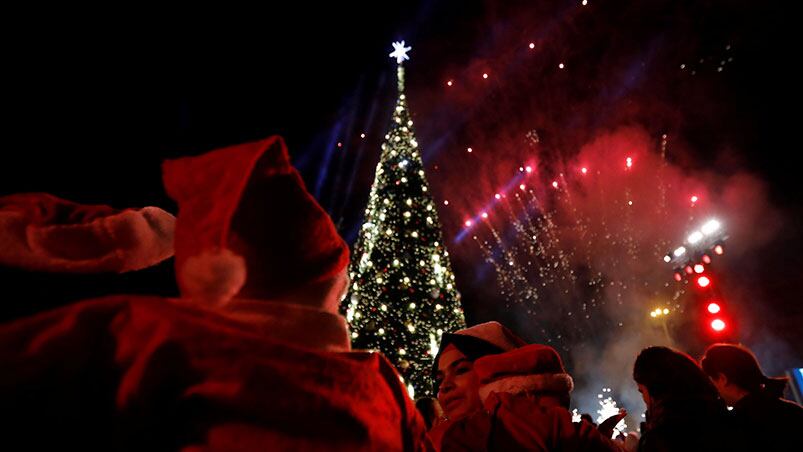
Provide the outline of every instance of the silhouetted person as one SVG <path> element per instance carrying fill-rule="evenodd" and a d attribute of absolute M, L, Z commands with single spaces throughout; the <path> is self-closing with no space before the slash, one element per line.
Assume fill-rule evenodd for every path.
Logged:
<path fill-rule="evenodd" d="M 803 407 L 793 402 L 783 399 L 782 396 L 788 382 L 787 378 L 775 378 L 764 375 L 756 358 L 750 350 L 742 346 L 730 344 L 716 344 L 709 347 L 701 361 L 701 366 L 728 405 L 733 407 L 731 414 L 739 430 L 750 431 L 750 438 L 755 440 L 754 446 L 763 450 L 803 450 Z"/>
<path fill-rule="evenodd" d="M 658 451 L 698 451 L 741 450 L 732 446 L 733 432 L 729 427 L 726 407 L 713 385 L 694 360 L 685 354 L 666 347 L 654 346 L 642 350 L 635 361 L 633 375 L 647 407 L 647 417 L 638 450 L 647 452 Z"/>

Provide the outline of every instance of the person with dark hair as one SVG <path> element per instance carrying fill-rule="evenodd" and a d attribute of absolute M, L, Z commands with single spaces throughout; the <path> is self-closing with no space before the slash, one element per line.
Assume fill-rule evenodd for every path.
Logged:
<path fill-rule="evenodd" d="M 433 443 L 444 451 L 455 450 L 493 450 L 572 451 L 576 450 L 607 451 L 618 450 L 617 446 L 588 422 L 572 423 L 572 416 L 568 409 L 573 382 L 556 351 L 551 347 L 538 344 L 528 344 L 498 322 L 488 322 L 452 333 L 444 334 L 434 363 L 435 391 L 443 408 L 446 419 L 430 431 Z"/>
<path fill-rule="evenodd" d="M 652 346 L 641 351 L 634 364 L 633 377 L 647 407 L 647 415 L 638 450 L 642 452 L 688 450 L 714 451 L 719 450 L 738 450 L 732 430 L 729 426 L 726 407 L 713 385 L 692 358 L 681 352 L 662 346 Z"/>
<path fill-rule="evenodd" d="M 728 405 L 733 407 L 731 414 L 738 428 L 752 432 L 758 446 L 765 450 L 803 450 L 803 441 L 799 429 L 803 424 L 803 407 L 782 397 L 789 379 L 768 377 L 762 371 L 754 354 L 748 348 L 734 344 L 714 344 L 707 349 L 701 361 L 701 366 Z"/>

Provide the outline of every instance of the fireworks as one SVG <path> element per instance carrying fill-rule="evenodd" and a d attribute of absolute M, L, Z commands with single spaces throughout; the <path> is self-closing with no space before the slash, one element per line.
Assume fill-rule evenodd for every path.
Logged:
<path fill-rule="evenodd" d="M 498 190 L 480 211 L 464 220 L 466 228 L 455 238 L 458 242 L 470 231 L 484 261 L 495 272 L 498 288 L 508 307 L 517 306 L 532 317 L 526 324 L 538 339 L 567 351 L 577 341 L 600 340 L 600 330 L 623 327 L 630 322 L 635 329 L 649 327 L 642 316 L 623 314 L 622 308 L 661 299 L 664 306 L 652 316 L 666 316 L 671 308 L 673 315 L 684 314 L 686 307 L 685 288 L 675 274 L 666 272 L 660 261 L 669 262 L 686 259 L 693 243 L 678 247 L 668 254 L 666 250 L 678 231 L 688 227 L 677 209 L 690 208 L 686 195 L 668 197 L 666 187 L 673 184 L 664 180 L 671 169 L 665 163 L 666 137 L 661 140 L 660 153 L 651 153 L 648 147 L 629 144 L 619 159 L 608 158 L 608 147 L 599 155 L 577 155 L 578 163 L 566 162 L 564 166 L 540 165 L 537 173 L 531 165 L 521 165 L 504 190 Z M 693 237 L 689 242 L 706 243 L 722 229 L 719 220 L 708 220 L 696 231 L 700 238 Z M 596 169 L 594 178 L 586 178 L 590 164 Z M 692 274 L 700 268 L 688 267 Z"/>
<path fill-rule="evenodd" d="M 598 394 L 599 403 L 600 407 L 597 411 L 598 416 L 596 420 L 598 424 L 612 416 L 619 414 L 620 410 L 617 406 L 617 402 L 609 395 L 605 396 L 605 394 L 610 394 L 611 390 L 610 388 L 602 388 L 603 393 Z M 615 425 L 612 437 L 615 437 L 619 434 L 623 434 L 627 428 L 626 422 L 622 419 Z"/>

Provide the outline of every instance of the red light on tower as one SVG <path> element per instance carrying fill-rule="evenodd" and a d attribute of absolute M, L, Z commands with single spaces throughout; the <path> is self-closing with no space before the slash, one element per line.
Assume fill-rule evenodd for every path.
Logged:
<path fill-rule="evenodd" d="M 557 181 L 553 181 L 551 185 L 553 186 L 553 188 L 557 189 L 558 187 L 558 183 Z"/>
<path fill-rule="evenodd" d="M 694 273 L 694 271 L 692 267 L 688 265 L 684 268 L 684 270 L 685 272 L 690 275 Z"/>
<path fill-rule="evenodd" d="M 724 321 L 718 318 L 713 320 L 711 323 L 711 327 L 714 331 L 719 332 L 723 331 L 726 327 L 726 325 Z"/>
<path fill-rule="evenodd" d="M 699 274 L 703 273 L 705 269 L 703 265 L 701 264 L 696 264 L 694 267 L 694 272 L 698 274 Z"/>
<path fill-rule="evenodd" d="M 724 252 L 724 248 L 721 246 L 723 245 L 716 245 L 714 248 L 714 252 L 718 255 L 722 255 Z"/>
<path fill-rule="evenodd" d="M 465 224 L 466 227 L 471 227 L 473 223 L 472 220 L 468 219 L 470 220 L 466 220 L 464 224 Z"/>
<path fill-rule="evenodd" d="M 674 272 L 674 277 L 675 281 L 680 282 L 682 279 L 682 275 L 680 273 L 676 272 L 675 274 Z"/>
<path fill-rule="evenodd" d="M 716 314 L 720 312 L 722 310 L 721 309 L 720 305 L 714 302 L 710 302 L 707 307 L 707 311 L 712 314 Z"/>
<path fill-rule="evenodd" d="M 707 255 L 703 255 L 701 259 L 703 263 L 708 264 L 712 263 L 711 262 L 711 257 L 706 254 Z"/>
<path fill-rule="evenodd" d="M 704 276 L 700 276 L 697 280 L 697 285 L 702 288 L 706 288 L 707 287 L 711 284 L 711 280 L 708 277 Z"/>

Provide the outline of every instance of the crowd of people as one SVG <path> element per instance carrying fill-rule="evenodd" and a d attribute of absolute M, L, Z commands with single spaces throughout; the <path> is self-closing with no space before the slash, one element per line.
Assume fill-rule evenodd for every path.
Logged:
<path fill-rule="evenodd" d="M 134 272 L 173 258 L 180 296 L 112 295 L 84 300 L 5 320 L 0 326 L 0 402 L 4 443 L 26 451 L 60 447 L 111 450 L 403 450 L 666 451 L 685 450 L 803 450 L 802 435 L 794 428 L 803 424 L 803 407 L 781 398 L 787 381 L 765 376 L 751 351 L 737 344 L 712 344 L 699 363 L 682 352 L 665 347 L 647 347 L 635 359 L 632 376 L 648 409 L 641 430 L 613 439 L 613 427 L 627 413 L 623 412 L 595 426 L 588 418 L 575 423 L 569 410 L 573 381 L 557 351 L 547 345 L 529 344 L 500 323 L 490 322 L 443 334 L 432 368 L 435 398 L 412 401 L 393 366 L 379 353 L 351 350 L 347 324 L 337 308 L 347 289 L 349 250 L 326 213 L 306 190 L 280 137 L 228 147 L 197 156 L 167 161 L 163 166 L 164 187 L 178 205 L 178 218 L 158 208 L 117 210 L 102 206 L 85 206 L 40 193 L 0 197 L 0 266 L 27 272 L 76 275 Z M 25 304 L 24 293 L 13 302 Z"/>

